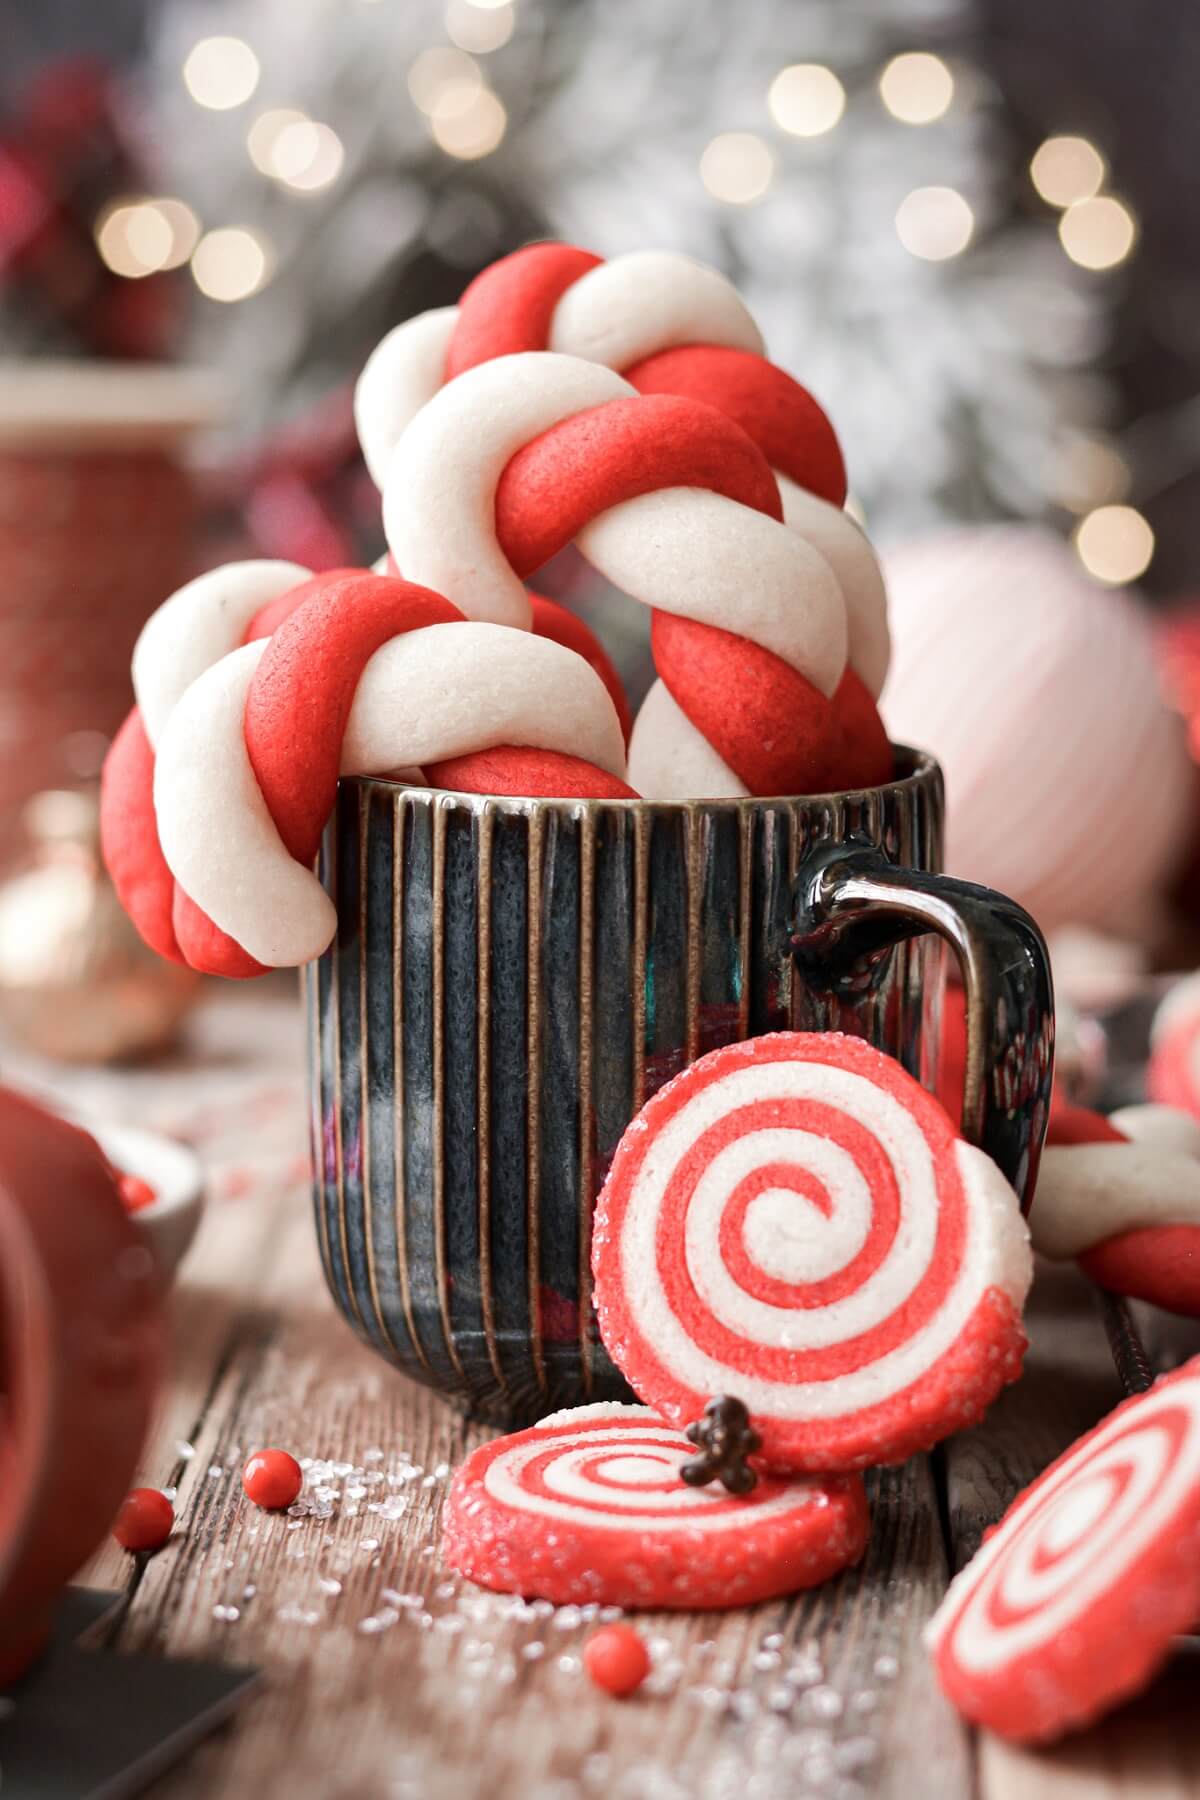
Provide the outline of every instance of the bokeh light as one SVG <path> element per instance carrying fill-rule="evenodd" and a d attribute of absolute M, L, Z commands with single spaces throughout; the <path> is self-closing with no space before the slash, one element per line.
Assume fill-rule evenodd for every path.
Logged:
<path fill-rule="evenodd" d="M 1128 463 L 1117 447 L 1105 438 L 1074 431 L 1065 437 L 1059 448 L 1052 479 L 1053 493 L 1060 503 L 1070 511 L 1084 513 L 1104 504 L 1124 500 L 1129 490 L 1131 475 Z"/>
<path fill-rule="evenodd" d="M 1065 208 L 1096 195 L 1105 180 L 1106 164 L 1099 150 L 1085 138 L 1072 135 L 1058 135 L 1045 140 L 1034 154 L 1030 166 L 1031 178 L 1038 193 L 1047 203 L 1060 208 Z"/>
<path fill-rule="evenodd" d="M 201 40 L 192 47 L 183 66 L 183 79 L 190 95 L 200 105 L 215 110 L 227 110 L 243 104 L 255 92 L 260 76 L 260 65 L 254 50 L 242 39 L 230 36 L 213 36 Z"/>
<path fill-rule="evenodd" d="M 879 84 L 881 97 L 888 112 L 902 122 L 915 125 L 931 124 L 945 115 L 954 98 L 954 78 L 949 66 L 938 56 L 924 52 L 906 52 L 892 58 L 883 70 Z"/>
<path fill-rule="evenodd" d="M 290 125 L 307 123 L 307 114 L 295 108 L 273 108 L 262 112 L 253 122 L 246 133 L 246 144 L 252 163 L 264 174 L 275 177 L 278 173 L 274 159 L 276 146 L 281 135 Z"/>
<path fill-rule="evenodd" d="M 498 96 L 488 88 L 481 88 L 465 108 L 456 107 L 448 113 L 439 109 L 431 117 L 431 129 L 437 145 L 449 155 L 466 160 L 476 160 L 493 152 L 502 141 L 507 123 L 507 114 Z"/>
<path fill-rule="evenodd" d="M 515 12 L 513 6 L 504 0 L 497 6 L 485 8 L 478 5 L 475 0 L 448 0 L 445 15 L 446 32 L 451 42 L 462 50 L 476 54 L 486 54 L 503 47 L 512 37 L 515 27 Z"/>
<path fill-rule="evenodd" d="M 1146 570 L 1154 554 L 1155 538 L 1148 522 L 1134 507 L 1117 504 L 1101 506 L 1088 513 L 1080 522 L 1074 534 L 1075 549 L 1085 569 L 1098 580 L 1110 585 L 1117 585 L 1137 580 Z"/>
<path fill-rule="evenodd" d="M 408 78 L 409 93 L 417 107 L 431 119 L 446 118 L 470 112 L 484 88 L 483 72 L 472 57 L 460 50 L 448 47 L 436 47 L 421 52 L 410 67 Z"/>
<path fill-rule="evenodd" d="M 181 200 L 166 197 L 117 202 L 101 215 L 96 227 L 97 248 L 106 265 L 115 273 L 133 279 L 178 267 L 189 259 L 199 237 L 199 223 L 193 211 Z"/>
<path fill-rule="evenodd" d="M 795 64 L 781 70 L 772 83 L 768 95 L 768 107 L 776 123 L 792 135 L 807 138 L 819 136 L 833 129 L 842 117 L 846 102 L 845 88 L 831 69 L 819 64 Z"/>
<path fill-rule="evenodd" d="M 344 163 L 344 148 L 339 137 L 328 125 L 306 119 L 300 119 L 287 123 L 275 138 L 271 153 L 272 173 L 280 182 L 298 192 L 315 192 L 328 188 L 337 178 Z"/>
<path fill-rule="evenodd" d="M 1069 206 L 1059 220 L 1059 235 L 1067 255 L 1079 266 L 1093 270 L 1101 270 L 1117 266 L 1129 256 L 1136 240 L 1137 228 L 1133 215 L 1125 204 L 1112 195 L 1098 195 Z"/>
<path fill-rule="evenodd" d="M 224 227 L 209 232 L 201 238 L 191 258 L 191 270 L 197 286 L 207 298 L 230 304 L 249 297 L 265 286 L 270 274 L 270 250 L 264 239 L 254 231 L 243 227 Z"/>
<path fill-rule="evenodd" d="M 974 217 L 969 204 L 957 190 L 941 186 L 929 186 L 913 190 L 902 200 L 895 217 L 896 231 L 903 246 L 912 254 L 925 260 L 940 261 L 956 256 L 966 249 L 973 235 Z"/>
<path fill-rule="evenodd" d="M 700 174 L 703 185 L 713 197 L 730 204 L 749 204 L 761 198 L 769 187 L 774 169 L 772 152 L 762 138 L 750 132 L 730 132 L 718 135 L 706 146 L 700 161 Z"/>

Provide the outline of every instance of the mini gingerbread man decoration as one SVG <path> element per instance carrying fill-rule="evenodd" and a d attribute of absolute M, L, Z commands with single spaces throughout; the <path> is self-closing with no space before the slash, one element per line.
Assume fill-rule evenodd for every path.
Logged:
<path fill-rule="evenodd" d="M 741 1400 L 731 1396 L 717 1396 L 707 1404 L 703 1418 L 688 1425 L 685 1434 L 689 1441 L 701 1448 L 701 1454 L 680 1466 L 681 1479 L 690 1486 L 703 1486 L 716 1479 L 733 1495 L 746 1495 L 753 1490 L 759 1477 L 746 1459 L 762 1448 L 762 1437 L 752 1426 L 747 1408 Z"/>

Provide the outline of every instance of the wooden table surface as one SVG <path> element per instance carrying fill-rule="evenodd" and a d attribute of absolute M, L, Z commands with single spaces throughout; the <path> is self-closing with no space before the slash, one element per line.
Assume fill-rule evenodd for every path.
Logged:
<path fill-rule="evenodd" d="M 1016 1489 L 1120 1397 L 1092 1293 L 1075 1273 L 1047 1272 L 1035 1285 L 1027 1372 L 979 1428 L 898 1469 L 869 1476 L 874 1531 L 863 1566 L 808 1596 L 725 1614 L 644 1616 L 656 1671 L 638 1699 L 619 1704 L 591 1689 L 579 1662 L 590 1619 L 485 1594 L 446 1571 L 438 1557 L 438 1517 L 451 1469 L 485 1433 L 362 1348 L 332 1309 L 319 1269 L 307 1190 L 299 1012 L 289 988 L 216 989 L 193 1021 L 184 1054 L 144 1071 L 68 1073 L 5 1058 L 5 1077 L 102 1117 L 163 1127 L 197 1145 L 210 1176 L 207 1214 L 172 1300 L 175 1361 L 139 1479 L 177 1489 L 177 1534 L 141 1573 L 112 1545 L 98 1555 L 84 1579 L 134 1592 L 115 1646 L 259 1665 L 266 1681 L 240 1713 L 154 1788 L 170 1800 L 252 1795 L 254 1800 L 592 1800 L 804 1800 L 925 1800 L 976 1795 L 982 1800 L 1174 1800 L 1200 1792 L 1200 1723 L 1193 1697 L 1196 1661 L 1180 1655 L 1152 1691 L 1097 1728 L 1047 1753 L 1019 1752 L 965 1728 L 935 1688 L 920 1633 L 948 1580 Z M 243 1499 L 238 1472 L 248 1450 L 270 1443 L 311 1459 L 302 1517 L 263 1515 Z"/>

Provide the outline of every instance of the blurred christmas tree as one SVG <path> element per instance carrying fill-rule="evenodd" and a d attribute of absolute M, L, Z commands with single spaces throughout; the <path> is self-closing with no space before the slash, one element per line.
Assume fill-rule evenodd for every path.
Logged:
<path fill-rule="evenodd" d="M 748 294 L 776 358 L 812 387 L 829 408 L 845 441 L 855 495 L 879 533 L 948 518 L 1041 515 L 1059 499 L 1076 508 L 1111 497 L 1112 466 L 1101 439 L 1109 395 L 1094 369 L 1106 337 L 1108 286 L 1064 256 L 1049 211 L 1033 209 L 1027 172 L 1006 132 L 1005 107 L 972 57 L 972 7 L 958 0 L 741 0 L 733 22 L 727 0 L 374 0 L 307 0 L 301 30 L 291 0 L 173 0 L 157 9 L 147 101 L 169 160 L 167 178 L 213 232 L 193 264 L 200 287 L 237 305 L 196 304 L 188 351 L 235 372 L 247 430 L 298 410 L 354 369 L 383 330 L 406 312 L 453 298 L 473 269 L 533 234 L 561 234 L 608 253 L 652 243 L 674 246 L 724 266 Z"/>

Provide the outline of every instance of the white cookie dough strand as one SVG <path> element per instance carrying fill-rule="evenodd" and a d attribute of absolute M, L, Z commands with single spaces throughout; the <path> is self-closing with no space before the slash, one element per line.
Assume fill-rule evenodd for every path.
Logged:
<path fill-rule="evenodd" d="M 637 714 L 629 743 L 627 780 L 640 795 L 659 801 L 683 801 L 700 794 L 710 798 L 744 798 L 749 792 L 700 731 L 692 724 L 661 680 L 655 680 Z"/>
<path fill-rule="evenodd" d="M 360 679 L 343 744 L 341 774 L 386 774 L 400 764 L 417 766 L 505 744 L 567 753 L 593 763 L 615 777 L 624 778 L 625 748 L 619 720 L 607 688 L 582 657 L 555 641 L 512 628 L 482 623 L 431 625 L 393 639 L 370 659 Z"/>
<path fill-rule="evenodd" d="M 266 604 L 311 578 L 311 570 L 294 563 L 275 560 L 251 560 L 225 564 L 193 579 L 175 592 L 150 616 L 139 637 L 132 656 L 133 687 L 150 744 L 156 745 L 174 707 L 189 685 L 206 669 L 240 645 L 253 618 Z"/>
<path fill-rule="evenodd" d="M 1070 1259 L 1121 1233 L 1146 1227 L 1173 1225 L 1200 1225 L 1200 1161 L 1187 1153 L 1146 1143 L 1104 1142 L 1048 1147 L 1043 1153 L 1030 1220 L 1034 1248 L 1053 1259 Z"/>
<path fill-rule="evenodd" d="M 633 395 L 633 388 L 610 370 L 582 360 L 535 352 L 508 356 L 467 371 L 443 389 L 415 416 L 392 453 L 385 481 L 383 510 L 386 539 L 403 577 L 441 592 L 471 618 L 527 629 L 531 620 L 528 594 L 497 543 L 494 513 L 495 491 L 506 463 L 518 449 L 564 419 L 613 399 Z"/>
<path fill-rule="evenodd" d="M 447 354 L 459 313 L 457 306 L 429 310 L 396 326 L 375 347 L 361 371 L 354 391 L 354 414 L 357 431 L 366 464 L 377 487 L 383 488 L 390 455 L 408 423 L 442 386 Z"/>
<path fill-rule="evenodd" d="M 847 660 L 847 613 L 837 579 L 822 554 L 772 518 L 708 489 L 666 488 L 623 502 L 595 518 L 577 536 L 578 549 L 606 578 L 647 605 L 735 633 L 773 652 L 829 696 L 838 688 Z"/>
<path fill-rule="evenodd" d="M 715 344 L 763 354 L 763 338 L 743 300 L 728 279 L 714 269 L 679 254 L 660 250 L 629 253 L 595 266 L 566 289 L 559 300 L 552 318 L 549 349 L 597 361 L 620 371 L 662 350 L 684 345 Z"/>
<path fill-rule="evenodd" d="M 865 533 L 848 513 L 800 487 L 776 470 L 776 477 L 783 502 L 785 522 L 826 559 L 838 580 L 847 614 L 849 663 L 876 699 L 880 695 L 887 673 L 891 650 L 885 582 L 878 558 Z"/>
<path fill-rule="evenodd" d="M 258 961 L 267 966 L 292 966 L 321 954 L 337 926 L 334 905 L 313 874 L 288 855 L 255 778 L 245 743 L 243 724 L 247 693 L 267 643 L 256 641 L 221 659 L 192 684 L 173 712 L 160 743 L 155 774 L 155 804 L 160 840 L 166 861 L 178 883 L 205 913 Z"/>

